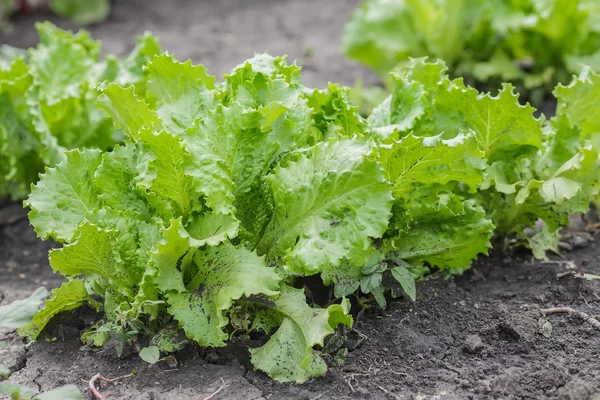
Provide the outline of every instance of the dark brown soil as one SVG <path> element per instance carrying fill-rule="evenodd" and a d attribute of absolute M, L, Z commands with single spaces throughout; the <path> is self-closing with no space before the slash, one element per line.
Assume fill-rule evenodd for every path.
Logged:
<path fill-rule="evenodd" d="M 600 332 L 574 314 L 554 314 L 548 317 L 553 332 L 548 338 L 539 333 L 540 309 L 564 305 L 593 316 L 600 316 L 600 281 L 587 281 L 570 276 L 556 277 L 567 269 L 565 262 L 544 263 L 532 262 L 529 257 L 498 254 L 480 261 L 462 277 L 447 279 L 437 276 L 418 285 L 418 301 L 413 304 L 403 298 L 392 302 L 384 312 L 375 307 L 358 316 L 352 336 L 354 345 L 343 366 L 331 368 L 326 376 L 303 385 L 277 384 L 250 368 L 247 347 L 257 345 L 252 341 L 236 341 L 228 347 L 215 350 L 189 348 L 175 355 L 176 367 L 163 362 L 149 368 L 135 354 L 119 361 L 110 350 L 99 351 L 81 346 L 78 330 L 93 317 L 82 312 L 67 315 L 48 329 L 46 338 L 27 349 L 15 333 L 0 330 L 0 338 L 11 342 L 8 351 L 0 351 L 0 363 L 11 366 L 11 380 L 45 391 L 65 383 L 77 384 L 92 399 L 87 382 L 97 372 L 110 378 L 136 373 L 113 384 L 102 383 L 101 391 L 107 399 L 203 399 L 222 388 L 212 399 L 492 399 L 592 399 L 600 395 Z M 304 67 L 304 83 L 321 87 L 329 80 L 349 84 L 359 77 L 373 78 L 361 68 L 343 59 L 339 49 L 340 28 L 359 0 L 292 0 L 167 1 L 118 1 L 108 22 L 90 28 L 93 34 L 104 41 L 106 52 L 123 53 L 133 45 L 135 35 L 149 29 L 161 38 L 164 47 L 181 59 L 189 58 L 203 63 L 215 74 L 222 74 L 255 52 L 268 49 L 272 54 L 287 53 Z M 51 244 L 37 241 L 19 205 L 0 205 L 0 304 L 25 297 L 40 285 L 54 287 L 62 281 L 49 268 L 46 256 Z M 600 274 L 600 248 L 586 232 L 571 231 L 569 240 L 577 249 L 563 255 L 581 271 Z M 0 42 L 25 47 L 36 44 L 33 21 L 48 16 L 33 16 L 15 20 L 13 33 L 0 34 Z M 67 28 L 70 24 L 55 20 Z"/>

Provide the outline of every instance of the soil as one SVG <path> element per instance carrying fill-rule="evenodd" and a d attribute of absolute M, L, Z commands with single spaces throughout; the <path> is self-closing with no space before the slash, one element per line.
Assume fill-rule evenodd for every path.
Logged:
<path fill-rule="evenodd" d="M 100 390 L 106 399 L 205 399 L 217 392 L 211 399 L 554 399 L 600 399 L 600 332 L 576 313 L 542 316 L 540 309 L 565 305 L 594 317 L 600 315 L 600 281 L 587 281 L 564 273 L 571 264 L 578 271 L 600 274 L 598 235 L 580 223 L 565 236 L 565 254 L 551 263 L 534 262 L 527 254 L 508 255 L 500 252 L 479 261 L 461 277 L 448 278 L 436 275 L 417 285 L 418 298 L 415 304 L 404 298 L 393 300 L 385 311 L 373 306 L 358 316 L 353 331 L 348 332 L 350 352 L 342 366 L 331 366 L 326 376 L 302 385 L 278 384 L 251 368 L 247 348 L 259 345 L 256 340 L 236 340 L 228 347 L 210 350 L 192 347 L 174 355 L 177 364 L 162 362 L 149 367 L 133 354 L 119 360 L 112 350 L 98 350 L 84 347 L 79 340 L 79 330 L 93 318 L 86 310 L 65 315 L 52 324 L 39 342 L 26 348 L 14 332 L 0 331 L 0 339 L 9 341 L 9 349 L 0 352 L 0 363 L 11 367 L 10 380 L 44 391 L 66 383 L 76 384 L 89 400 L 93 398 L 87 382 L 98 373 L 111 379 L 136 373 L 111 383 L 100 382 Z M 182 60 L 188 58 L 204 63 L 214 74 L 223 74 L 255 52 L 267 49 L 273 54 L 287 53 L 305 67 L 303 73 L 305 84 L 323 87 L 330 80 L 350 85 L 358 78 L 374 81 L 374 76 L 341 56 L 339 42 L 341 27 L 359 0 L 279 0 L 183 1 L 125 0 L 117 2 L 108 21 L 89 28 L 94 36 L 104 41 L 106 52 L 121 54 L 132 48 L 135 35 L 151 29 L 162 40 L 163 46 Z M 56 287 L 62 281 L 48 266 L 47 253 L 53 244 L 37 240 L 19 204 L 0 204 L 0 305 L 27 296 L 38 286 Z M 69 23 L 46 15 L 35 15 L 15 19 L 12 32 L 0 35 L 0 42 L 26 48 L 36 44 L 33 21 L 49 18 L 63 27 L 70 27 Z M 546 319 L 553 328 L 548 338 L 539 332 Z"/>
<path fill-rule="evenodd" d="M 359 78 L 368 83 L 376 82 L 375 75 L 343 56 L 340 43 L 343 24 L 350 16 L 361 0 L 168 0 L 116 0 L 108 20 L 100 24 L 85 28 L 97 39 L 102 40 L 105 53 L 121 55 L 129 52 L 135 44 L 137 36 L 149 30 L 160 39 L 163 49 L 175 54 L 180 61 L 191 59 L 196 63 L 203 63 L 210 73 L 217 76 L 230 72 L 234 67 L 258 52 L 268 51 L 272 55 L 288 54 L 290 61 L 297 60 L 302 67 L 303 82 L 308 86 L 326 87 L 328 81 L 351 85 Z M 74 24 L 49 14 L 17 17 L 13 23 L 12 31 L 5 33 L 0 32 L 0 43 L 20 47 L 33 47 L 39 42 L 33 23 L 38 20 L 49 20 L 65 29 L 78 29 Z"/>

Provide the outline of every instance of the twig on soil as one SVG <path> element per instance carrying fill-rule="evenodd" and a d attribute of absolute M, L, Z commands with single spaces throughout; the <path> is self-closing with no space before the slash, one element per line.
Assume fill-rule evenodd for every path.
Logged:
<path fill-rule="evenodd" d="M 386 394 L 389 394 L 389 390 L 388 390 L 383 387 L 379 385 L 376 386 Z"/>
<path fill-rule="evenodd" d="M 388 373 L 389 372 L 396 375 L 403 376 L 409 376 L 408 374 L 403 372 L 393 371 L 392 369 L 388 369 Z"/>
<path fill-rule="evenodd" d="M 547 260 L 540 263 L 545 264 L 553 264 L 564 265 L 567 270 L 576 270 L 577 266 L 573 261 L 569 260 Z"/>
<path fill-rule="evenodd" d="M 366 377 L 371 375 L 368 373 L 353 373 L 345 378 L 346 383 L 347 383 L 350 388 L 352 393 L 355 393 L 355 390 L 352 384 L 351 383 L 352 380 L 356 381 L 356 376 L 361 376 Z"/>
<path fill-rule="evenodd" d="M 557 279 L 559 279 L 568 276 L 573 276 L 576 274 L 572 271 L 565 271 L 556 274 Z"/>
<path fill-rule="evenodd" d="M 353 328 L 352 327 L 351 332 L 355 332 L 364 340 L 371 340 L 367 335 L 361 332 L 355 328 Z"/>
<path fill-rule="evenodd" d="M 230 385 L 230 383 L 226 384 L 223 378 L 221 376 L 220 380 L 221 378 L 222 385 L 214 392 L 208 396 L 203 399 L 204 400 L 209 400 L 215 397 L 217 394 Z"/>
<path fill-rule="evenodd" d="M 88 385 L 89 387 L 96 399 L 100 400 L 104 399 L 104 396 L 97 390 L 95 386 L 95 382 L 98 380 L 102 380 L 108 382 L 114 382 L 118 380 L 134 376 L 134 373 L 122 376 L 110 379 L 105 377 L 100 374 L 95 375 L 89 380 Z"/>
<path fill-rule="evenodd" d="M 386 371 L 396 375 L 403 376 L 409 376 L 407 373 L 396 371 L 393 370 L 392 367 L 389 362 L 385 361 L 383 361 L 381 362 L 382 366 L 386 367 Z M 403 368 L 404 368 L 413 369 L 408 366 L 404 366 Z M 380 370 L 381 369 L 376 369 L 377 374 Z"/>
<path fill-rule="evenodd" d="M 355 393 L 354 387 L 352 385 L 349 379 L 345 379 L 345 380 L 351 391 L 351 393 Z"/>
<path fill-rule="evenodd" d="M 600 321 L 583 312 L 575 310 L 570 307 L 555 307 L 557 308 L 541 309 L 540 308 L 540 312 L 544 315 L 559 313 L 567 313 L 569 314 L 574 313 L 598 330 L 600 330 Z"/>
<path fill-rule="evenodd" d="M 594 307 L 591 306 L 588 302 L 586 298 L 580 293 L 579 294 L 580 298 L 583 300 L 588 307 L 589 308 L 593 309 Z"/>

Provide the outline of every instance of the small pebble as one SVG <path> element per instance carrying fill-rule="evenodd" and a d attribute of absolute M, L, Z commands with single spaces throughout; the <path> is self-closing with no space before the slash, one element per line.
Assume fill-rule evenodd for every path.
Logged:
<path fill-rule="evenodd" d="M 589 245 L 589 241 L 583 237 L 579 236 L 575 236 L 572 240 L 571 243 L 573 247 L 579 249 L 587 247 Z"/>

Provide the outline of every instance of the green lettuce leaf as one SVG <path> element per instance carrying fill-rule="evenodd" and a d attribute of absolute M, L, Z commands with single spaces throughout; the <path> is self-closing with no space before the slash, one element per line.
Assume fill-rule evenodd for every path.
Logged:
<path fill-rule="evenodd" d="M 45 307 L 34 316 L 30 323 L 18 329 L 19 333 L 23 336 L 31 340 L 35 340 L 54 316 L 62 312 L 73 310 L 87 304 L 90 300 L 83 281 L 78 279 L 74 279 L 62 284 L 59 288 L 53 289 L 51 294 L 46 302 Z"/>
<path fill-rule="evenodd" d="M 137 96 L 133 85 L 126 88 L 115 83 L 110 83 L 99 88 L 101 94 L 98 98 L 98 106 L 105 110 L 110 117 L 114 120 L 115 125 L 123 129 L 124 133 L 133 140 L 139 140 L 138 136 L 144 127 L 150 129 L 154 128 L 158 131 L 161 127 L 161 120 L 150 108 L 148 104 L 141 98 Z"/>
<path fill-rule="evenodd" d="M 32 400 L 55 400 L 59 399 L 64 400 L 82 400 L 84 397 L 76 386 L 71 384 L 62 386 L 37 395 Z"/>
<path fill-rule="evenodd" d="M 307 305 L 303 290 L 282 285 L 279 296 L 271 306 L 265 306 L 257 318 L 278 321 L 280 325 L 276 333 L 272 335 L 268 342 L 260 348 L 250 350 L 252 363 L 256 368 L 266 372 L 270 376 L 277 381 L 303 383 L 312 377 L 324 375 L 326 371 L 326 364 L 313 348 L 316 344 L 323 347 L 325 338 L 334 332 L 334 328 L 340 323 L 351 327 L 352 319 L 348 314 L 349 310 L 349 302 L 344 299 L 341 304 L 334 304 L 325 309 L 311 307 Z M 262 312 L 268 316 L 261 316 Z"/>
<path fill-rule="evenodd" d="M 276 263 L 284 262 L 286 271 L 298 274 L 314 274 L 329 265 L 338 266 L 343 258 L 351 258 L 369 247 L 371 238 L 381 237 L 386 229 L 390 214 L 392 198 L 381 168 L 373 159 L 370 146 L 357 139 L 329 141 L 316 145 L 307 156 L 301 154 L 297 160 L 275 170 L 267 179 L 272 187 L 275 205 L 274 215 L 258 245 L 259 254 L 267 254 L 268 259 Z"/>
<path fill-rule="evenodd" d="M 195 119 L 213 107 L 214 99 L 215 78 L 206 74 L 206 67 L 201 65 L 193 66 L 190 59 L 185 63 L 176 62 L 173 57 L 164 54 L 155 57 L 144 70 L 146 74 L 147 84 L 146 97 L 167 130 L 173 133 L 181 134 L 193 125 Z"/>
<path fill-rule="evenodd" d="M 351 138 L 356 135 L 363 135 L 365 130 L 365 122 L 357 112 L 359 107 L 352 105 L 350 98 L 350 92 L 348 88 L 344 88 L 335 84 L 329 83 L 327 90 L 316 90 L 312 92 L 308 98 L 309 106 L 314 109 L 314 119 L 319 129 L 323 134 L 325 138 L 340 136 Z"/>
<path fill-rule="evenodd" d="M 0 306 L 0 326 L 4 328 L 20 328 L 30 323 L 32 318 L 38 311 L 48 294 L 47 290 L 40 286 L 29 298 L 22 300 L 16 300 L 6 305 Z"/>
<path fill-rule="evenodd" d="M 380 161 L 385 170 L 386 177 L 391 184 L 392 192 L 396 200 L 411 198 L 412 192 L 425 186 L 434 184 L 445 185 L 450 182 L 462 182 L 470 188 L 471 192 L 475 192 L 479 184 L 483 181 L 486 164 L 483 151 L 478 148 L 478 143 L 473 133 L 461 133 L 452 139 L 443 140 L 441 135 L 431 137 L 421 138 L 409 135 L 391 145 L 380 146 Z"/>
<path fill-rule="evenodd" d="M 406 228 L 393 237 L 385 240 L 384 247 L 390 255 L 416 266 L 426 263 L 431 266 L 438 267 L 452 274 L 460 274 L 469 267 L 479 254 L 488 254 L 488 250 L 491 246 L 490 240 L 494 232 L 494 224 L 485 217 L 485 210 L 473 200 L 448 199 L 446 195 L 440 195 L 437 203 L 427 203 L 430 207 L 419 216 L 411 216 L 412 219 Z"/>
<path fill-rule="evenodd" d="M 23 204 L 31 209 L 29 217 L 39 237 L 43 239 L 51 237 L 58 241 L 70 241 L 79 223 L 86 218 L 87 213 L 100 205 L 98 189 L 94 183 L 93 176 L 101 161 L 101 150 L 89 149 L 85 150 L 73 150 L 66 153 L 65 158 L 59 165 L 46 171 L 46 178 L 33 187 L 29 197 Z"/>
<path fill-rule="evenodd" d="M 585 68 L 583 72 L 578 76 L 574 78 L 568 86 L 558 85 L 553 92 L 557 99 L 557 115 L 556 119 L 560 121 L 565 120 L 571 125 L 572 129 L 576 129 L 579 133 L 578 137 L 583 140 L 590 140 L 597 148 L 600 143 L 598 136 L 600 132 L 600 123 L 597 118 L 598 114 L 598 109 L 594 106 L 600 98 L 600 76 L 589 68 Z M 566 129 L 562 125 L 558 128 Z"/>
<path fill-rule="evenodd" d="M 223 329 L 228 323 L 228 318 L 222 314 L 232 306 L 234 301 L 244 296 L 248 297 L 257 294 L 272 296 L 278 294 L 280 278 L 274 269 L 266 266 L 263 257 L 259 257 L 254 253 L 242 247 L 239 248 L 229 244 L 225 244 L 215 247 L 209 247 L 203 250 L 199 249 L 194 253 L 193 260 L 198 269 L 188 286 L 188 290 L 182 293 L 170 292 L 167 296 L 169 311 L 178 321 L 188 337 L 196 341 L 203 346 L 219 347 L 224 345 L 229 336 Z"/>
<path fill-rule="evenodd" d="M 152 252 L 151 261 L 157 271 L 157 280 L 156 284 L 159 289 L 165 292 L 174 291 L 181 293 L 186 291 L 183 279 L 183 274 L 179 271 L 182 267 L 180 261 L 187 253 L 191 251 L 187 233 L 181 224 L 181 217 L 172 221 L 171 226 L 163 231 L 163 238 Z"/>

